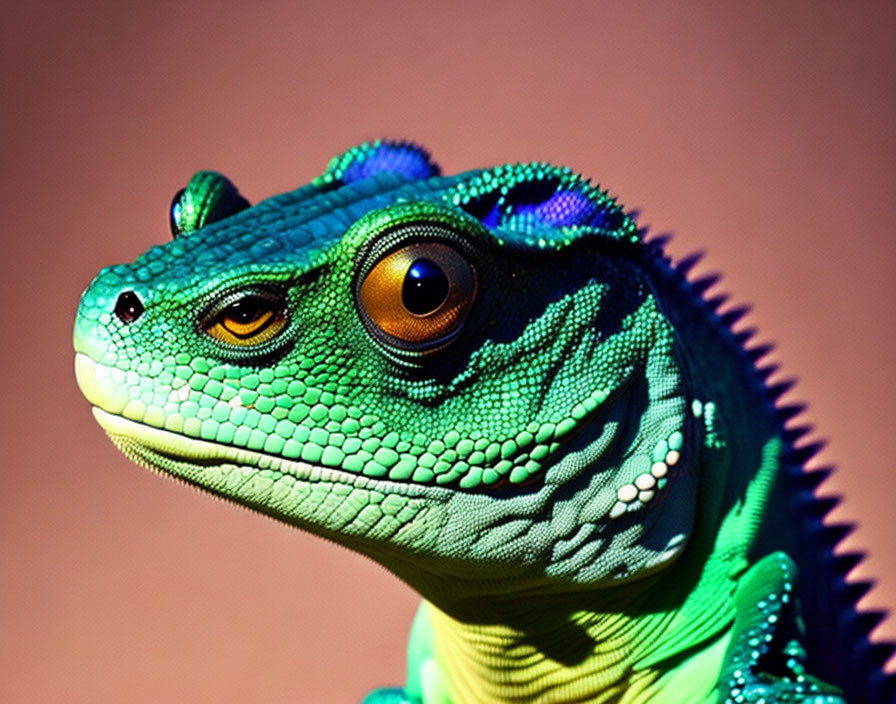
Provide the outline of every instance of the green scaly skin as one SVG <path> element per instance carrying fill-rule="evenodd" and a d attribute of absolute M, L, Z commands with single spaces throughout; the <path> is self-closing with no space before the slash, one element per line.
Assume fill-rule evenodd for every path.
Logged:
<path fill-rule="evenodd" d="M 172 215 L 173 241 L 149 250 L 132 264 L 105 268 L 84 293 L 75 324 L 76 373 L 99 423 L 128 458 L 371 556 L 417 590 L 424 600 L 412 631 L 406 688 L 372 692 L 364 702 L 806 702 L 843 704 L 837 690 L 808 675 L 794 589 L 795 565 L 763 527 L 774 498 L 784 441 L 756 376 L 733 340 L 682 282 L 615 201 L 568 170 L 541 164 L 514 165 L 442 178 L 424 151 L 405 143 L 373 142 L 346 152 L 310 185 L 250 207 L 223 176 L 201 171 L 176 198 Z M 380 280 L 377 266 L 413 244 L 413 259 L 437 264 L 410 293 L 408 262 Z M 238 336 L 219 335 L 222 323 Z"/>

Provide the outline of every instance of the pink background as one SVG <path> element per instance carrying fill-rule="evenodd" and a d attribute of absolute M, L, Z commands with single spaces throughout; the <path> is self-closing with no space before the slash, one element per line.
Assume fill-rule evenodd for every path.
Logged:
<path fill-rule="evenodd" d="M 137 4 L 94 2 L 10 4 L 0 27 L 2 79 L 3 308 L 0 529 L 0 701 L 11 702 L 83 701 L 352 702 L 373 685 L 403 681 L 403 645 L 416 600 L 403 584 L 361 557 L 131 466 L 106 440 L 74 385 L 70 332 L 79 293 L 102 265 L 127 260 L 168 237 L 165 213 L 171 196 L 198 167 L 223 170 L 252 201 L 304 184 L 338 151 L 373 136 L 411 137 L 428 146 L 447 172 L 517 160 L 548 159 L 590 174 L 642 213 L 641 222 L 676 234 L 670 250 L 677 257 L 703 247 L 710 253 L 701 271 L 725 271 L 724 288 L 756 306 L 750 322 L 779 345 L 775 357 L 802 381 L 790 397 L 812 402 L 804 419 L 831 441 L 820 460 L 842 467 L 824 490 L 849 495 L 834 517 L 862 522 L 847 546 L 870 548 L 872 557 L 857 573 L 881 578 L 867 605 L 896 604 L 896 554 L 892 551 L 894 409 L 894 116 L 896 4 L 758 1 L 719 9 L 646 8 L 637 3 L 298 3 L 164 2 Z M 878 633 L 896 637 L 892 617 Z"/>

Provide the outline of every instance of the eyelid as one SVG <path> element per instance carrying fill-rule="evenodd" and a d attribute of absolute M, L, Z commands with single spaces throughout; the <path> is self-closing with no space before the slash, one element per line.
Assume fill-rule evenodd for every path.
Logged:
<path fill-rule="evenodd" d="M 248 348 L 260 346 L 277 336 L 288 324 L 288 314 L 285 295 L 278 290 L 266 287 L 253 287 L 227 293 L 218 298 L 212 306 L 200 317 L 199 326 L 204 333 L 224 345 Z M 228 309 L 239 302 L 253 299 L 269 306 L 260 316 L 247 323 L 240 323 L 231 319 L 225 319 Z"/>

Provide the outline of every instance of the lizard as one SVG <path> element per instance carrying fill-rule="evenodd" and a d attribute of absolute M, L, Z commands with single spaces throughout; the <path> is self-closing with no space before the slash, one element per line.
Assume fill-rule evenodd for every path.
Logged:
<path fill-rule="evenodd" d="M 858 557 L 832 552 L 849 527 L 822 523 L 834 500 L 814 496 L 828 469 L 803 469 L 818 449 L 791 420 L 802 408 L 777 402 L 788 383 L 769 384 L 768 346 L 753 344 L 753 330 L 734 330 L 745 311 L 708 294 L 717 277 L 691 278 L 696 256 L 673 263 L 663 250 L 668 237 L 649 235 L 610 193 L 565 167 L 523 162 L 445 176 L 426 150 L 408 141 L 374 140 L 340 154 L 310 184 L 251 205 L 225 176 L 201 170 L 175 195 L 169 214 L 172 239 L 145 252 L 133 264 L 105 267 L 83 293 L 74 325 L 75 377 L 100 426 L 130 460 L 365 554 L 383 565 L 423 596 L 410 633 L 406 684 L 372 691 L 364 704 L 445 704 L 451 702 L 891 702 L 896 685 L 881 669 L 892 647 L 867 641 L 881 614 L 857 612 L 855 604 L 870 586 L 844 580 Z"/>

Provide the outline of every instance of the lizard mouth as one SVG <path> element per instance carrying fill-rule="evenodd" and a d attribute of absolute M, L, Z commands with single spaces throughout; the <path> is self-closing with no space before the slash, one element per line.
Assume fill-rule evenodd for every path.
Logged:
<path fill-rule="evenodd" d="M 222 494 L 232 493 L 236 486 L 252 481 L 260 483 L 276 482 L 284 477 L 307 484 L 334 484 L 363 489 L 371 489 L 409 497 L 422 496 L 432 499 L 448 498 L 457 493 L 510 497 L 535 492 L 548 481 L 554 469 L 565 475 L 569 471 L 556 465 L 560 447 L 569 449 L 577 445 L 576 437 L 609 430 L 599 454 L 608 453 L 622 434 L 631 384 L 624 383 L 612 393 L 593 397 L 573 428 L 542 449 L 548 450 L 536 459 L 534 453 L 522 454 L 519 467 L 526 470 L 521 478 L 506 470 L 503 476 L 467 485 L 461 472 L 451 477 L 429 476 L 420 481 L 415 477 L 393 477 L 367 474 L 329 465 L 200 438 L 173 430 L 162 429 L 160 419 L 149 424 L 144 417 L 129 417 L 128 395 L 110 372 L 98 373 L 99 365 L 80 353 L 75 360 L 79 385 L 92 404 L 95 418 L 119 450 L 137 464 Z M 462 457 L 458 457 L 458 465 L 464 464 Z"/>
<path fill-rule="evenodd" d="M 228 482 L 247 482 L 246 472 L 260 472 L 273 481 L 283 476 L 310 483 L 324 482 L 349 485 L 353 487 L 380 490 L 411 497 L 424 495 L 428 498 L 447 498 L 454 493 L 450 488 L 401 482 L 375 478 L 237 447 L 225 445 L 189 437 L 154 427 L 113 414 L 94 406 L 92 410 L 95 418 L 117 448 L 130 460 L 149 469 L 214 489 L 223 489 Z M 210 486 L 209 475 L 216 477 L 215 486 Z"/>

